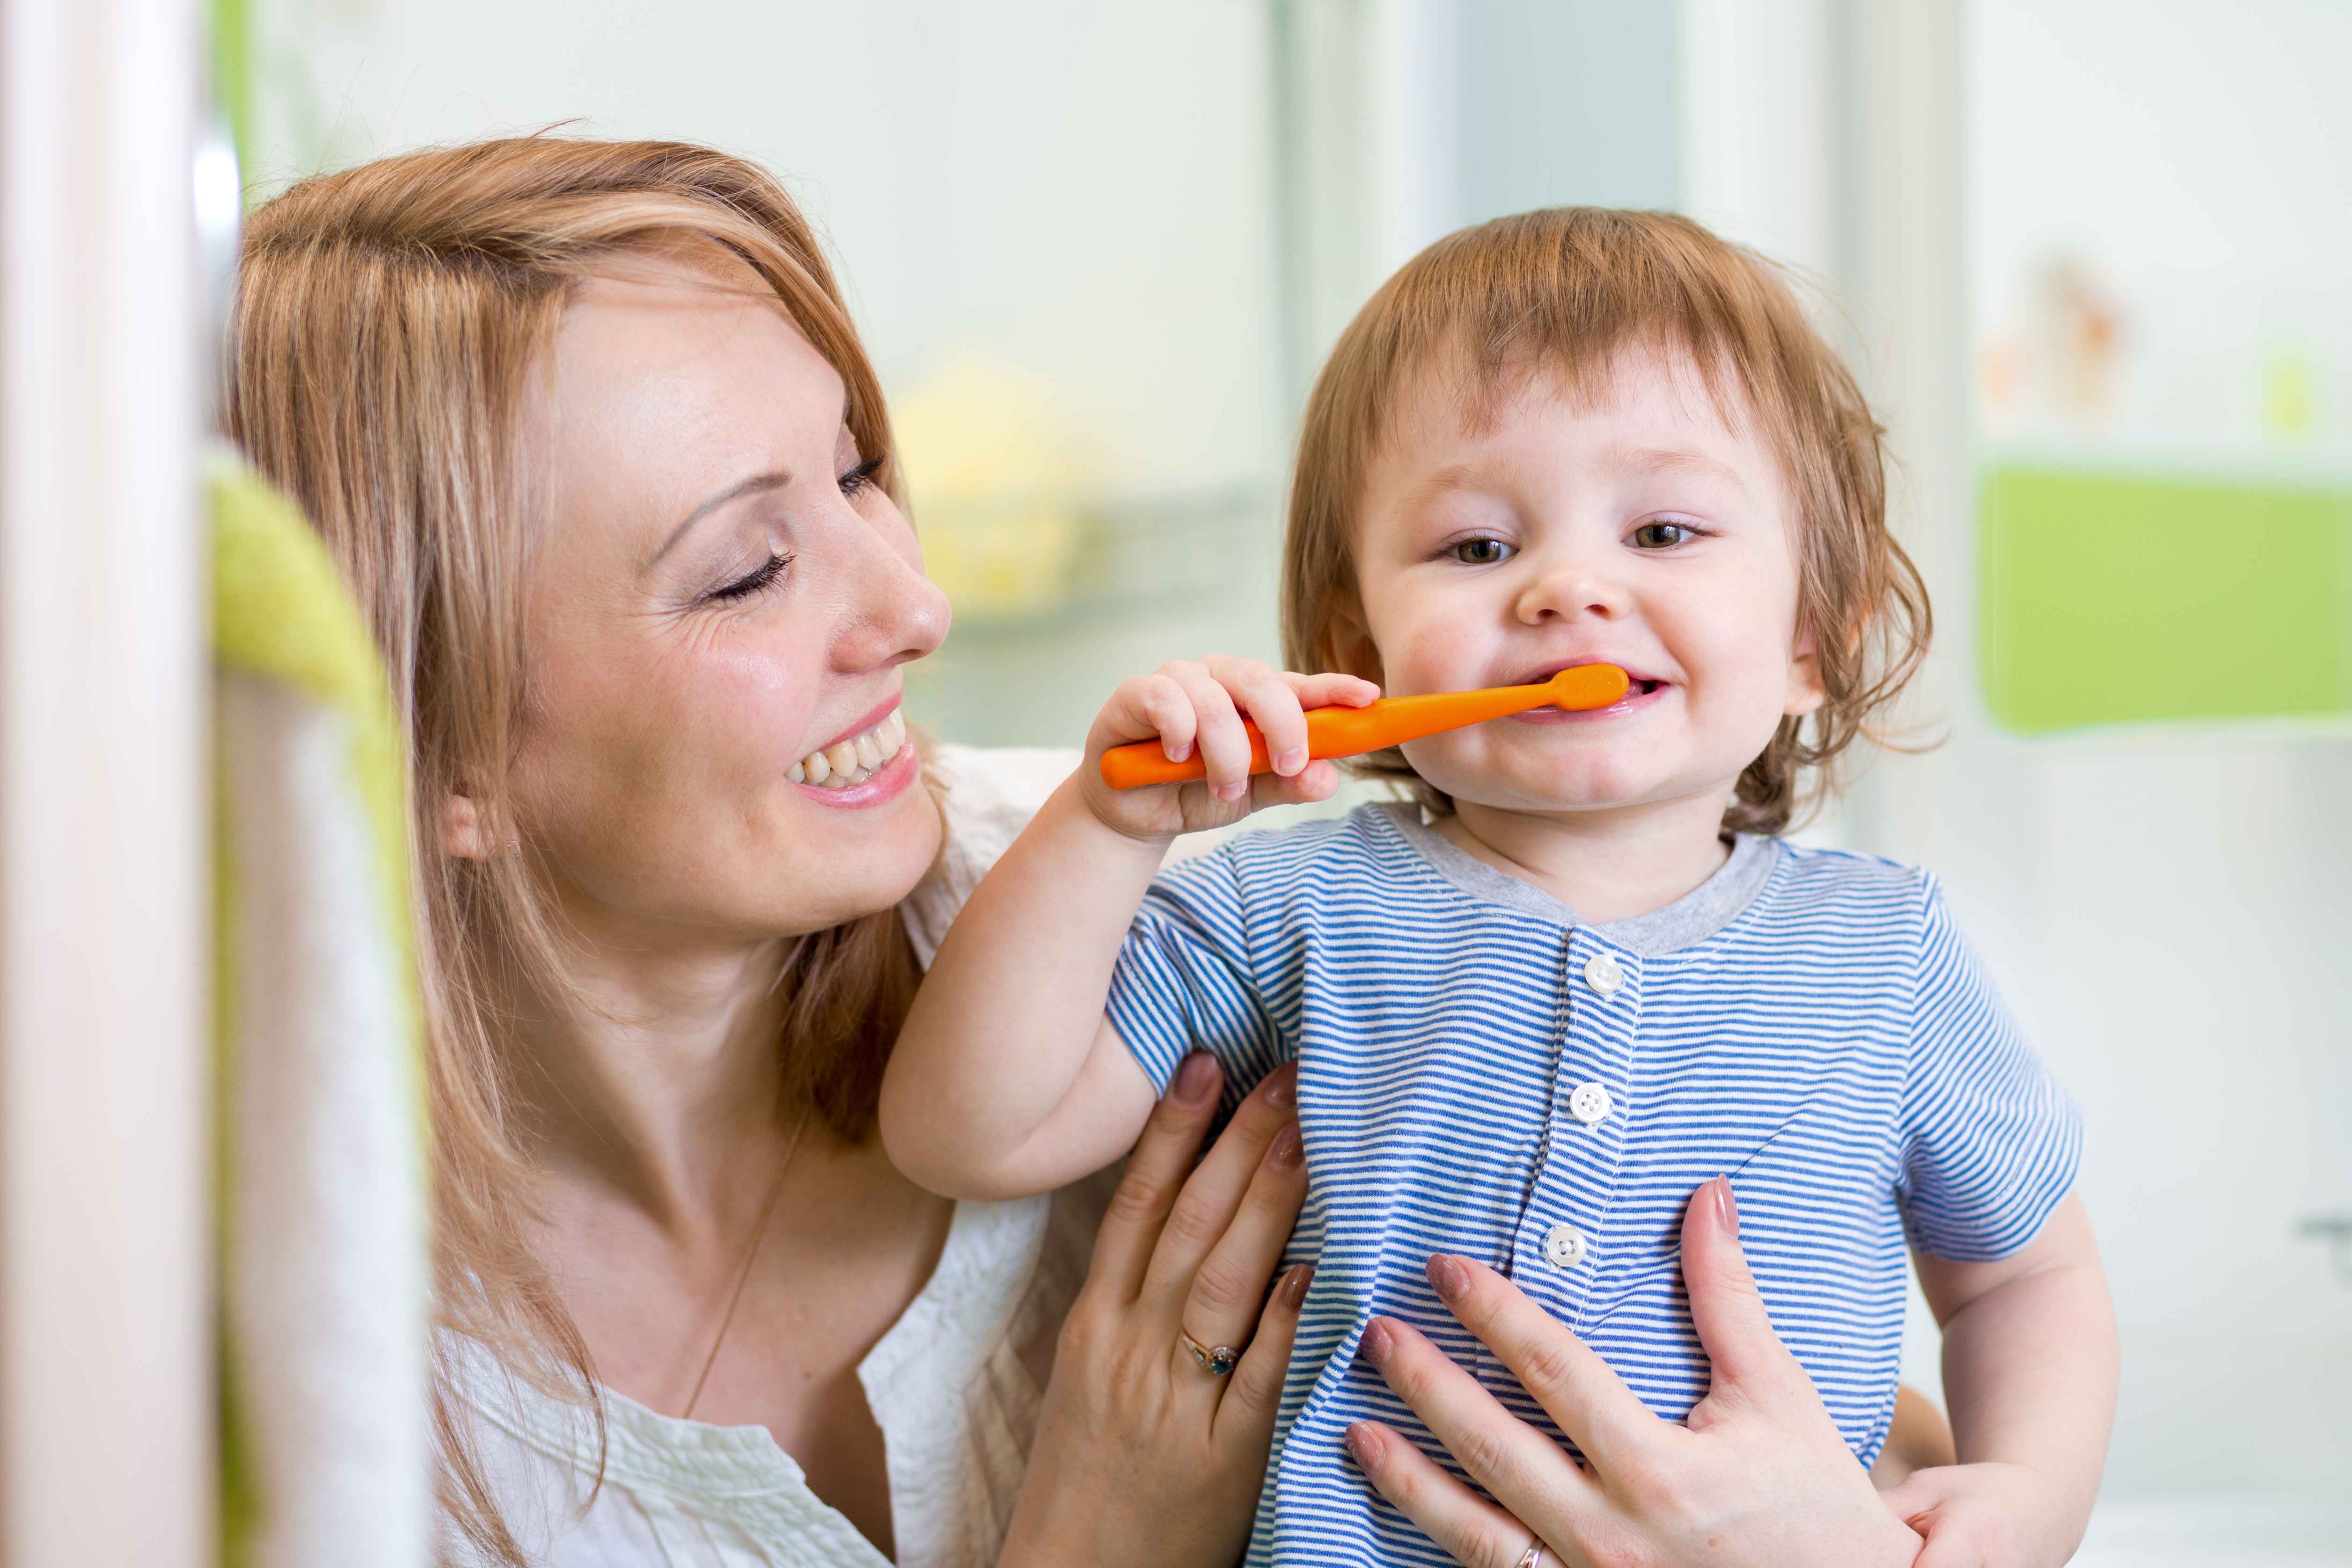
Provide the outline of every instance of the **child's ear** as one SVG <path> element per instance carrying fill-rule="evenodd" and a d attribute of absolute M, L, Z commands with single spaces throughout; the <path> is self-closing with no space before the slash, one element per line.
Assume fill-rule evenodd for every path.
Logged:
<path fill-rule="evenodd" d="M 1822 682 L 1816 637 L 1810 629 L 1801 629 L 1799 635 L 1791 657 L 1784 710 L 1786 717 L 1800 717 L 1812 713 L 1826 701 L 1826 693 Z"/>

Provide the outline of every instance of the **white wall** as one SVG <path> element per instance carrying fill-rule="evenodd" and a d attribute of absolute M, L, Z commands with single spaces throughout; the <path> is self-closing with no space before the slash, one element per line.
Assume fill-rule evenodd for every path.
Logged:
<path fill-rule="evenodd" d="M 2332 1279 L 2322 1249 L 2292 1235 L 2299 1214 L 2352 1205 L 2352 745 L 2339 733 L 2191 728 L 2021 742 L 1990 729 L 1965 668 L 1956 685 L 1953 742 L 1934 763 L 1885 768 L 1885 846 L 1934 866 L 2042 1048 L 2084 1106 L 2091 1144 L 2083 1186 L 2105 1247 L 2125 1336 L 2126 1382 L 2108 1483 L 2111 1494 L 2293 1490 L 2339 1496 L 2352 1480 L 2352 1289 Z M 2132 303 L 2137 349 L 2161 370 L 2117 412 L 2117 425 L 2163 433 L 2165 387 L 2201 353 L 2212 374 L 2257 366 L 2245 340 L 2267 318 L 2325 336 L 2352 315 L 2352 110 L 2339 79 L 2352 53 L 2352 7 L 2335 0 L 1973 0 L 1968 51 L 1969 255 L 1975 327 L 2004 328 L 2019 269 L 2056 244 L 2096 258 Z M 2261 437 L 2214 418 L 2188 419 L 2178 443 L 2245 447 Z M 1971 615 L 1967 600 L 1946 595 L 1944 625 Z"/>
<path fill-rule="evenodd" d="M 1178 6 L 1095 5 L 1088 0 L 885 0 L 861 5 L 726 0 L 654 5 L 608 0 L 255 0 L 266 109 L 257 174 L 267 183 L 407 146 L 571 121 L 586 133 L 698 140 L 751 154 L 783 174 L 832 237 L 886 380 L 901 386 L 955 344 L 975 343 L 1053 382 L 1113 488 L 1153 494 L 1264 479 L 1284 449 L 1270 355 L 1274 286 L 1265 9 L 1252 0 L 1189 0 Z"/>

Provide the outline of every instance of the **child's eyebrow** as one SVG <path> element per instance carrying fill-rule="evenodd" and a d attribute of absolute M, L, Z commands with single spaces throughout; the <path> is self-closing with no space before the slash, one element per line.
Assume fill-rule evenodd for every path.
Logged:
<path fill-rule="evenodd" d="M 1433 471 L 1413 485 L 1405 498 L 1410 505 L 1434 500 L 1454 490 L 1477 488 L 1481 481 L 1480 471 L 1475 464 L 1463 462 L 1448 463 Z"/>
<path fill-rule="evenodd" d="M 1684 477 L 1716 480 L 1727 484 L 1745 495 L 1749 488 L 1745 479 L 1731 467 L 1703 454 L 1686 449 L 1652 447 L 1625 449 L 1618 455 L 1618 465 L 1626 471 L 1643 476 Z"/>

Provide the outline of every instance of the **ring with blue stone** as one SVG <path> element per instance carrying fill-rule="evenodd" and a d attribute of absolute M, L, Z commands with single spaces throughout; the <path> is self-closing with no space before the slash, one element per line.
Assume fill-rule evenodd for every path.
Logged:
<path fill-rule="evenodd" d="M 1206 1373 L 1221 1377 L 1230 1374 L 1237 1363 L 1241 1352 L 1228 1346 L 1207 1347 L 1180 1327 L 1179 1333 L 1180 1339 L 1197 1364 Z"/>

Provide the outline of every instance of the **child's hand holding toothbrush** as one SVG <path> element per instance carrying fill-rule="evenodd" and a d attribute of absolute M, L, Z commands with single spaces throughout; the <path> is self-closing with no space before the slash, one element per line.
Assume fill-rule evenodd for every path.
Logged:
<path fill-rule="evenodd" d="M 1360 708 L 1381 697 L 1378 685 L 1342 674 L 1304 675 L 1280 670 L 1256 660 L 1214 655 L 1198 661 L 1172 661 L 1153 674 L 1122 682 L 1104 707 L 1087 738 L 1087 764 L 1078 772 L 1087 805 L 1103 825 L 1129 837 L 1148 841 L 1229 826 L 1263 806 L 1318 802 L 1333 795 L 1339 781 L 1334 763 L 1309 760 L 1305 710 L 1334 704 Z M 1197 751 L 1206 769 L 1206 779 L 1171 787 L 1113 790 L 1102 780 L 1101 755 L 1111 747 L 1156 737 L 1169 760 L 1181 762 Z M 1251 749 L 1244 719 L 1263 732 L 1275 772 L 1251 777 Z"/>

